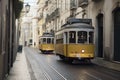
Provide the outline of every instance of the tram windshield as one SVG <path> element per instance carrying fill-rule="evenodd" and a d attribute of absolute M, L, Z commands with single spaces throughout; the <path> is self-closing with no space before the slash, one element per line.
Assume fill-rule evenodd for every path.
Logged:
<path fill-rule="evenodd" d="M 54 41 L 54 38 L 42 38 L 41 41 L 41 43 L 46 44 L 51 44 L 52 43 L 53 45 Z"/>
<path fill-rule="evenodd" d="M 46 38 L 42 38 L 44 39 L 42 41 L 44 45 L 46 42 Z"/>
<path fill-rule="evenodd" d="M 67 37 L 63 37 L 67 39 L 64 39 L 65 41 L 66 44 L 68 40 L 69 43 L 74 43 L 72 44 L 76 43 L 75 44 L 79 43 L 84 44 L 93 44 L 94 42 L 94 32 L 92 31 L 68 31 L 70 32 L 66 32 L 65 35 Z M 68 33 L 69 33 L 69 34 L 68 35 Z M 57 42 L 58 42 L 58 41 L 57 40 Z"/>
<path fill-rule="evenodd" d="M 54 42 L 54 38 L 52 38 L 52 45 Z"/>
<path fill-rule="evenodd" d="M 85 31 L 78 31 L 78 43 L 87 43 L 87 32 Z"/>
<path fill-rule="evenodd" d="M 47 38 L 47 43 L 50 44 L 51 42 L 51 38 Z"/>
<path fill-rule="evenodd" d="M 69 43 L 76 43 L 76 31 L 70 31 L 69 34 Z"/>

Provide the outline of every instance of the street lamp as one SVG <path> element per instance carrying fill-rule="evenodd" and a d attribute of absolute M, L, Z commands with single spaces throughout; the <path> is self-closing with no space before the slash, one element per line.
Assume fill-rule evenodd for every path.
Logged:
<path fill-rule="evenodd" d="M 25 6 L 25 10 L 27 14 L 30 10 L 30 5 L 27 3 Z"/>

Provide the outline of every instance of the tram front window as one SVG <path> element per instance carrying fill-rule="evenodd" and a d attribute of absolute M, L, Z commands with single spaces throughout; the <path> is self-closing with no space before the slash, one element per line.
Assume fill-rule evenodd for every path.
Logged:
<path fill-rule="evenodd" d="M 69 34 L 69 43 L 76 43 L 76 32 L 74 31 L 70 31 Z"/>
<path fill-rule="evenodd" d="M 50 44 L 51 42 L 51 38 L 47 38 L 47 43 Z"/>
<path fill-rule="evenodd" d="M 43 44 L 47 43 L 46 42 L 46 38 L 43 38 Z"/>
<path fill-rule="evenodd" d="M 39 45 L 41 42 L 41 38 L 39 41 Z"/>
<path fill-rule="evenodd" d="M 78 43 L 87 43 L 87 32 L 85 31 L 79 31 L 78 34 Z"/>
<path fill-rule="evenodd" d="M 52 38 L 52 45 L 54 42 L 54 38 Z"/>
<path fill-rule="evenodd" d="M 93 32 L 89 32 L 89 43 L 93 43 L 93 34 L 94 36 Z"/>

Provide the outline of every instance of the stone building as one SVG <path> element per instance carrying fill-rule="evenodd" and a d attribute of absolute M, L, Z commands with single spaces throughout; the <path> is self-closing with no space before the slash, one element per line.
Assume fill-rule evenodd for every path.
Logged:
<path fill-rule="evenodd" d="M 114 61 L 120 61 L 120 36 L 119 38 L 120 31 L 120 27 L 119 29 L 120 23 L 120 0 L 89 0 L 88 5 L 86 11 L 87 9 L 87 13 L 86 14 L 88 18 L 92 18 L 93 24 L 93 25 L 95 28 L 95 36 L 96 40 L 95 38 L 96 48 L 96 56 L 99 57 L 103 58 L 107 60 Z"/>
<path fill-rule="evenodd" d="M 19 16 L 15 15 L 16 11 L 16 6 L 19 6 L 15 4 L 17 4 L 18 0 L 0 0 L 0 80 L 4 80 L 7 75 L 9 74 L 11 67 L 12 67 L 16 57 L 18 42 L 19 35 L 18 30 L 19 29 L 18 25 L 18 21 L 15 19 L 18 18 L 18 17 Z"/>

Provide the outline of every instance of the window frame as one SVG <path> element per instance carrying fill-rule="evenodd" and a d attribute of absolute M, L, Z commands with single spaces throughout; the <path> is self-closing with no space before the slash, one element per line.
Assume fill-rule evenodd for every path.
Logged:
<path fill-rule="evenodd" d="M 88 41 L 88 31 L 77 31 L 77 44 L 89 44 Z M 79 32 L 85 32 L 86 32 L 86 36 L 87 34 L 86 39 L 85 39 L 80 39 L 84 41 L 80 42 L 79 41 L 79 35 L 80 37 Z M 84 38 L 84 33 L 82 33 L 81 37 L 82 35 L 83 37 Z"/>
<path fill-rule="evenodd" d="M 76 44 L 76 35 L 76 31 L 69 31 L 68 34 L 68 40 L 69 44 Z M 73 35 L 75 36 L 74 37 L 73 39 L 75 39 L 74 42 L 70 42 L 70 36 L 70 32 L 75 32 L 75 34 L 74 34 L 73 33 L 71 37 L 73 37 Z M 72 38 L 71 39 L 71 41 L 73 41 Z"/>

